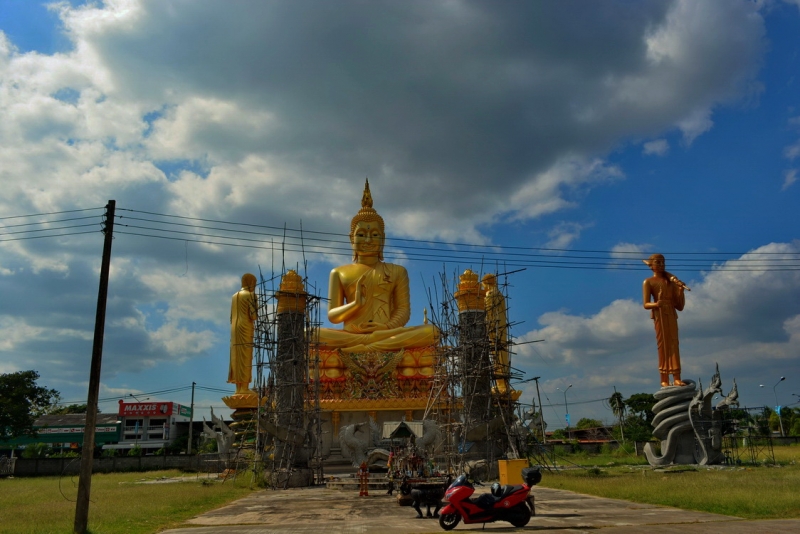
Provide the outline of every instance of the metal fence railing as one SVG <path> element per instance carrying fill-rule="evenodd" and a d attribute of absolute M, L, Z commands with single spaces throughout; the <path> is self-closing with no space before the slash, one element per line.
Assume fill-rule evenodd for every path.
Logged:
<path fill-rule="evenodd" d="M 15 466 L 16 458 L 8 458 L 2 457 L 0 460 L 0 476 L 10 476 L 14 474 L 14 470 Z"/>

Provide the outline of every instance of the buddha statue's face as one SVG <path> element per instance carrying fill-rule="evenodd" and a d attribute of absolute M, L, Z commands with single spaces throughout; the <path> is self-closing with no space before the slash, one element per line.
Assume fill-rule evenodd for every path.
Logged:
<path fill-rule="evenodd" d="M 254 292 L 257 284 L 257 278 L 253 275 L 248 273 L 243 276 L 241 281 L 242 285 L 241 284 L 242 289 L 246 289 L 251 292 Z"/>
<path fill-rule="evenodd" d="M 663 273 L 665 270 L 665 260 L 663 256 L 659 255 L 655 255 L 650 258 L 650 266 L 651 270 L 655 273 Z"/>
<path fill-rule="evenodd" d="M 357 223 L 352 238 L 352 244 L 355 260 L 371 257 L 381 258 L 384 242 L 384 236 L 377 222 L 362 221 Z"/>

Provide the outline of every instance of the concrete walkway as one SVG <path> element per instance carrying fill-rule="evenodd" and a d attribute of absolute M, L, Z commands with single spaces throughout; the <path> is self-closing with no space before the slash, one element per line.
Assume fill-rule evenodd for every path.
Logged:
<path fill-rule="evenodd" d="M 371 492 L 369 497 L 360 498 L 353 492 L 314 487 L 275 491 L 257 492 L 219 509 L 208 512 L 188 521 L 187 528 L 166 530 L 161 534 L 257 534 L 280 533 L 315 534 L 362 533 L 402 533 L 443 532 L 436 519 L 416 519 L 414 508 L 398 506 L 394 497 L 386 495 L 385 491 Z M 535 487 L 533 492 L 536 499 L 536 514 L 525 528 L 515 528 L 504 522 L 486 524 L 485 531 L 514 532 L 556 530 L 567 533 L 599 532 L 603 534 L 662 533 L 672 532 L 713 534 L 800 533 L 800 520 L 748 521 L 733 517 L 589 496 L 562 490 Z M 461 522 L 455 530 L 481 531 L 483 524 L 465 525 Z"/>

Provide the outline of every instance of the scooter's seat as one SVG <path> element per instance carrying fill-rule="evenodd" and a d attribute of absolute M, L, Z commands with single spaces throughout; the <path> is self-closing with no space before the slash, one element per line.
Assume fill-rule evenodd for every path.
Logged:
<path fill-rule="evenodd" d="M 504 485 L 502 489 L 503 490 L 498 499 L 498 500 L 506 497 L 516 491 L 523 489 L 523 485 Z"/>
<path fill-rule="evenodd" d="M 493 496 L 489 493 L 485 493 L 472 500 L 476 505 L 483 509 L 492 509 L 497 501 L 497 498 Z"/>
<path fill-rule="evenodd" d="M 478 506 L 484 509 L 491 509 L 499 502 L 513 493 L 518 490 L 524 489 L 522 485 L 505 485 L 500 488 L 501 491 L 497 492 L 497 495 L 493 495 L 489 493 L 482 494 L 476 498 L 471 500 Z"/>

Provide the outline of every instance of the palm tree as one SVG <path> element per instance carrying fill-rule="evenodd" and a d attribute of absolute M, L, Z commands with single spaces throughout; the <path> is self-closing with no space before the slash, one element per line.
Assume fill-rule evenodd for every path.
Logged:
<path fill-rule="evenodd" d="M 623 426 L 623 419 L 625 414 L 626 408 L 623 398 L 622 394 L 616 391 L 615 387 L 615 392 L 608 400 L 610 406 L 614 414 L 618 419 L 623 443 L 625 442 Z"/>

